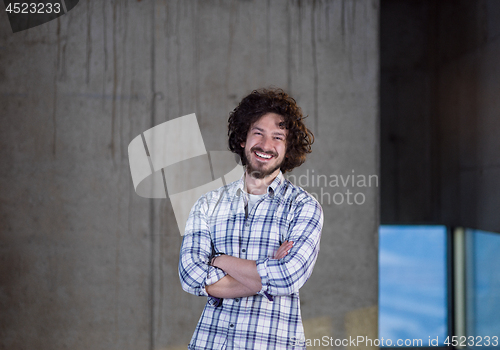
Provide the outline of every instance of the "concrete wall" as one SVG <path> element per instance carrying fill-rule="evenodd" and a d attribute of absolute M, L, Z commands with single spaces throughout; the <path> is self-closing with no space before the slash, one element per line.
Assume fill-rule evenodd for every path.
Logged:
<path fill-rule="evenodd" d="M 320 255 L 313 275 L 300 293 L 307 337 L 377 336 L 377 267 L 378 183 L 358 182 L 363 176 L 378 175 L 378 1 L 127 1 L 81 1 L 71 12 L 51 22 L 13 35 L 4 12 L 0 27 L 0 301 L 0 349 L 185 349 L 206 300 L 183 293 L 176 273 L 181 238 L 169 200 L 142 199 L 133 192 L 126 146 L 135 136 L 161 122 L 196 112 L 207 150 L 226 150 L 226 126 L 228 114 L 242 97 L 256 87 L 274 85 L 288 89 L 309 116 L 307 123 L 317 137 L 311 157 L 293 176 L 308 175 L 310 183 L 303 183 L 309 191 L 317 193 L 323 203 L 325 222 Z M 328 185 L 312 184 L 312 175 L 327 175 Z M 340 176 L 356 175 L 356 183 L 330 182 Z"/>
<path fill-rule="evenodd" d="M 500 58 L 500 3 L 496 1 L 402 1 L 384 0 L 381 4 L 381 148 L 381 168 L 383 183 L 381 190 L 381 220 L 385 223 L 433 223 L 468 227 L 500 232 L 500 220 L 497 213 L 500 206 L 500 146 L 497 135 L 500 130 L 500 99 L 500 71 L 498 65 Z"/>

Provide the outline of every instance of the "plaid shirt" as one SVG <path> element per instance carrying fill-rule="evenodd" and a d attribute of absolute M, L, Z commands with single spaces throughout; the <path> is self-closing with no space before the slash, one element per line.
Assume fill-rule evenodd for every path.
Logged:
<path fill-rule="evenodd" d="M 311 275 L 318 254 L 323 218 L 322 209 L 319 203 L 303 189 L 292 184 L 280 173 L 267 189 L 267 194 L 256 203 L 250 212 L 246 211 L 243 188 L 244 177 L 237 181 L 210 192 L 200 198 L 192 209 L 188 219 L 180 254 L 179 275 L 184 290 L 195 295 L 207 296 L 208 300 L 194 333 L 188 349 L 305 349 L 303 329 L 300 310 L 299 290 Z M 255 296 L 222 300 L 208 295 L 205 288 L 225 276 L 225 271 L 207 264 L 213 249 L 235 257 L 256 261 L 257 270 L 261 278 L 262 290 Z M 272 258 L 284 240 L 294 241 L 293 247 L 285 257 L 279 260 Z"/>

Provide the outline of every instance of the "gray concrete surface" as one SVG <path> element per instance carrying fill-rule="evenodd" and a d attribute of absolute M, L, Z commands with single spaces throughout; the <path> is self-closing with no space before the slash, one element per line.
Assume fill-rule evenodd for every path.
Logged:
<path fill-rule="evenodd" d="M 321 250 L 314 273 L 302 291 L 302 311 L 308 337 L 377 336 L 377 270 L 378 184 L 357 182 L 364 176 L 378 176 L 378 83 L 379 79 L 378 42 L 378 1 L 132 1 L 81 1 L 71 12 L 51 22 L 13 35 L 3 12 L 0 26 L 0 349 L 185 349 L 206 300 L 182 292 L 178 279 L 177 264 L 181 239 L 169 200 L 142 199 L 133 192 L 126 147 L 135 136 L 159 123 L 196 112 L 207 150 L 226 150 L 226 126 L 228 114 L 245 94 L 258 87 L 273 85 L 288 89 L 309 116 L 306 122 L 316 136 L 313 153 L 305 164 L 291 175 L 309 175 L 306 188 L 322 198 L 325 220 Z M 329 177 L 328 185 L 312 184 L 312 173 Z M 330 182 L 340 176 L 356 175 L 356 183 Z M 347 190 L 357 196 L 358 204 L 347 204 Z"/>

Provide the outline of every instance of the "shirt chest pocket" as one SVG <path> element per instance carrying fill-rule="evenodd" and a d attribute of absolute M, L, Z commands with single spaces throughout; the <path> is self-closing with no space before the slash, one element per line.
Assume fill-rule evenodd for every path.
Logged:
<path fill-rule="evenodd" d="M 262 226 L 256 225 L 251 225 L 247 236 L 242 238 L 242 248 L 245 249 L 246 255 L 246 259 L 252 260 L 256 260 L 264 258 L 273 258 L 279 247 L 283 241 L 285 234 L 278 224 L 272 223 L 271 224 Z"/>
<path fill-rule="evenodd" d="M 287 241 L 287 229 L 283 225 L 275 224 L 277 225 L 273 225 L 271 232 L 271 240 L 275 242 L 278 242 L 278 248 L 286 239 Z"/>
<path fill-rule="evenodd" d="M 266 256 L 269 258 L 273 258 L 275 254 L 280 246 L 286 239 L 286 230 L 278 224 L 273 224 L 270 228 L 268 237 L 267 238 L 267 245 L 266 243 L 267 249 Z"/>

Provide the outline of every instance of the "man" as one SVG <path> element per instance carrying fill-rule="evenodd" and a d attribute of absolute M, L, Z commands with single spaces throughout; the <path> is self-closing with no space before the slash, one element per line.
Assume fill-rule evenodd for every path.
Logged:
<path fill-rule="evenodd" d="M 183 290 L 196 295 L 207 296 L 208 300 L 190 343 L 187 349 L 302 349 L 304 336 L 300 311 L 299 290 L 310 276 L 318 254 L 323 218 L 321 206 L 313 197 L 284 178 L 283 174 L 302 164 L 313 143 L 313 136 L 303 123 L 302 111 L 293 98 L 280 89 L 263 89 L 254 91 L 243 99 L 229 116 L 229 149 L 241 157 L 245 170 L 241 179 L 202 196 L 192 208 L 187 224 L 180 254 L 179 273 Z"/>

